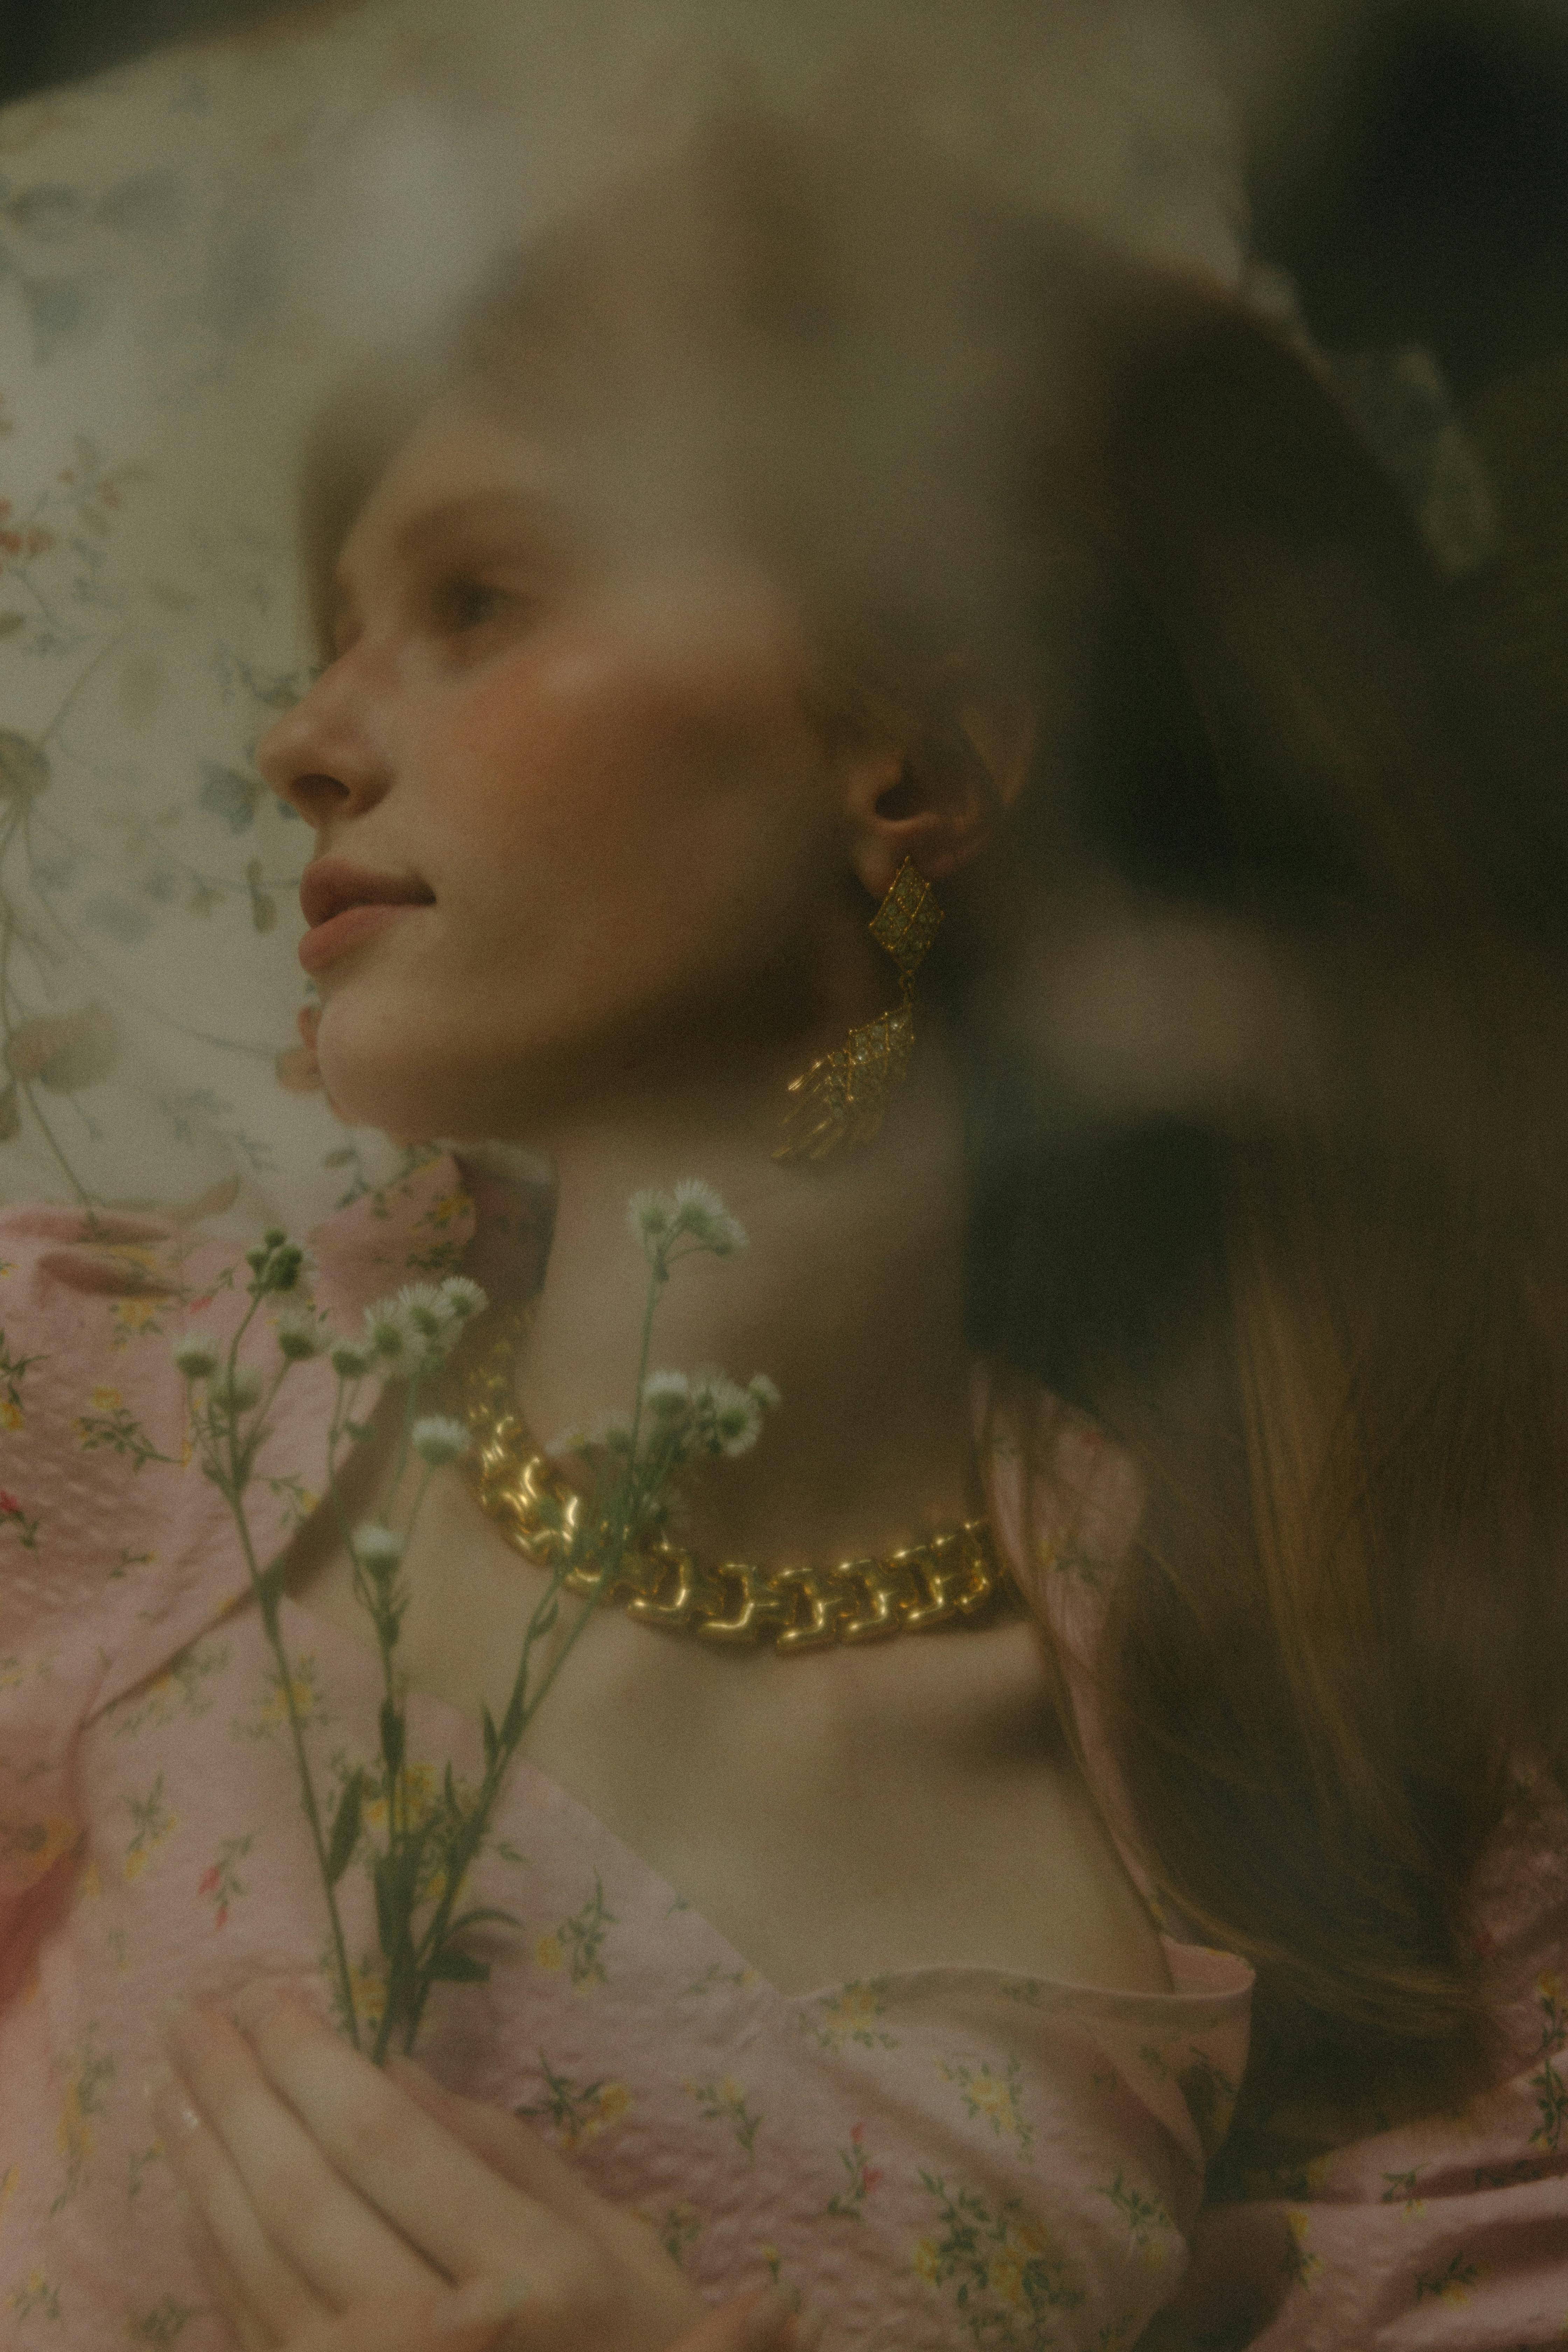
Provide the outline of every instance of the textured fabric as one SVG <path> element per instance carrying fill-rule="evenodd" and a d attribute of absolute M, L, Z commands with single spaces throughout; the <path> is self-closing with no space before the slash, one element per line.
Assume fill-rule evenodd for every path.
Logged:
<path fill-rule="evenodd" d="M 1568 1803 L 1548 1776 L 1521 1766 L 1510 1807 L 1483 1862 L 1472 1895 L 1473 1935 L 1491 1968 L 1499 2047 L 1494 2080 L 1461 2111 L 1394 2125 L 1386 2116 L 1278 2117 L 1268 2161 L 1243 2175 L 1244 2197 L 1206 2206 L 1194 2231 L 1193 2263 L 1157 2343 L 1173 2352 L 1515 2352 L 1568 2338 Z M 1037 1394 L 995 1402 L 984 1371 L 977 1374 L 979 1423 L 990 1432 L 990 1502 L 998 1534 L 1056 1633 L 1089 1765 L 1112 1830 L 1129 1838 L 1129 1809 L 1106 1755 L 1095 1717 L 1094 1664 L 1098 1630 L 1117 1560 L 1136 1523 L 1142 1499 L 1130 1461 L 1088 1423 Z M 1026 1465 L 1036 1457 L 1051 1461 L 1054 1495 L 1029 1496 Z M 1053 1517 L 1064 1495 L 1079 1498 L 1069 1546 Z"/>
<path fill-rule="evenodd" d="M 1171 1943 L 1172 1994 L 1118 1995 L 980 1970 L 925 1969 L 786 1999 L 564 1791 L 525 1767 L 513 1774 L 472 1891 L 525 1923 L 491 1932 L 489 1984 L 439 1988 L 421 2051 L 452 2086 L 534 2116 L 604 2191 L 647 2212 L 702 2290 L 719 2295 L 774 2276 L 833 2314 L 833 2343 L 898 2347 L 1127 2346 L 1178 2284 L 1203 2179 L 1245 2059 L 1248 1972 L 1228 1958 Z M 258 1973 L 302 1985 L 326 2001 L 325 1915 L 301 1818 L 278 1679 L 222 1499 L 184 1455 L 182 1391 L 168 1349 L 182 1310 L 146 1285 L 166 1273 L 221 1326 L 242 1304 L 226 1244 L 175 1253 L 151 1233 L 52 1211 L 11 1216 L 0 1228 L 6 1373 L 0 1695 L 0 1845 L 11 1907 L 0 2000 L 0 2344 L 91 2349 L 133 2341 L 202 2352 L 224 2340 L 189 2263 L 142 2092 L 161 2002 L 175 1990 L 217 2000 Z M 471 1220 L 450 1161 L 437 1161 L 393 1191 L 367 1195 L 318 1239 L 318 1297 L 341 1322 L 402 1279 L 451 1267 Z M 322 1785 L 375 1752 L 378 1667 L 342 1636 L 286 1602 L 286 1652 Z M 321 1452 L 322 1371 L 308 1365 L 289 1376 L 258 1474 L 281 1541 Z M 471 1783 L 482 1767 L 477 1728 L 442 1703 L 410 1702 L 410 1756 Z M 374 2006 L 376 1948 L 367 1874 L 356 1863 L 343 1885 L 351 1957 Z"/>

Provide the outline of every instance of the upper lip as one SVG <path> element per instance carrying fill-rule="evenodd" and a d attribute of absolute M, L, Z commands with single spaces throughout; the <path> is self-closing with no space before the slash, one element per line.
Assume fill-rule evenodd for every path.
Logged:
<path fill-rule="evenodd" d="M 312 929 L 348 908 L 358 905 L 430 904 L 435 896 L 426 884 L 416 877 L 376 872 L 329 856 L 314 862 L 304 871 L 300 887 L 300 903 L 308 924 Z"/>

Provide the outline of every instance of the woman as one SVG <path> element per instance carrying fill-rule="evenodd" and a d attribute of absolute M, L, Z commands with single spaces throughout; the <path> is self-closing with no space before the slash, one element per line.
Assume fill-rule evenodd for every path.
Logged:
<path fill-rule="evenodd" d="M 308 884 L 322 1077 L 342 1112 L 406 1136 L 517 1137 L 549 1153 L 558 1183 L 547 1274 L 514 1379 L 531 1427 L 580 1428 L 626 1390 L 633 1352 L 624 1272 L 606 1249 L 629 1191 L 700 1169 L 752 1232 L 743 1267 L 694 1267 L 660 1335 L 671 1357 L 764 1362 L 789 1402 L 756 1454 L 687 1495 L 691 1551 L 717 1559 L 882 1559 L 899 1537 L 971 1520 L 983 1472 L 996 1539 L 1055 1637 L 1047 1665 L 1023 1623 L 748 1662 L 601 1613 L 536 1725 L 529 1762 L 579 1803 L 569 1833 L 624 1866 L 643 1989 L 580 2026 L 584 2061 L 614 2065 L 652 2020 L 681 2047 L 649 1882 L 679 1887 L 716 1954 L 683 1990 L 720 2000 L 732 2074 L 647 2085 L 647 2141 L 623 2134 L 541 2043 L 571 2014 L 528 1987 L 502 2058 L 444 2041 L 439 2071 L 553 2124 L 621 2202 L 689 2187 L 705 2288 L 752 2284 L 773 2200 L 782 2269 L 847 2341 L 1127 2342 L 1173 2297 L 1200 2171 L 1234 2094 L 1246 1969 L 1155 1927 L 1184 1923 L 1259 1967 L 1266 2041 L 1238 2166 L 1283 2107 L 1317 2156 L 1354 2129 L 1352 2087 L 1416 2115 L 1518 2072 L 1505 1999 L 1474 1953 L 1477 1889 L 1541 1885 L 1561 1855 L 1555 1171 L 1514 1144 L 1552 1051 L 1547 1032 L 1504 1041 L 1500 1002 L 1559 1003 L 1546 841 L 1523 855 L 1470 785 L 1426 638 L 1432 621 L 1397 522 L 1297 364 L 1224 306 L 993 213 L 911 159 L 737 121 L 562 232 L 488 301 L 450 382 L 398 412 L 315 508 L 340 581 L 337 658 L 259 757 L 319 835 Z M 439 2095 L 333 2071 L 309 2021 L 257 2000 L 176 2023 L 163 2133 L 228 2267 L 230 2305 L 255 2342 L 348 2341 L 389 2281 L 494 2279 L 512 2217 L 531 2283 L 508 2341 L 668 2344 L 697 2317 L 679 2274 L 584 2207 L 574 2293 L 537 2290 L 564 2188 L 522 2137 L 487 2143 L 514 2188 L 487 2191 Z M 413 1685 L 471 1723 L 521 1637 L 531 1590 L 454 1479 L 406 1558 Z M 775 1163 L 787 1087 L 887 1011 L 888 969 L 866 928 L 910 862 L 947 917 L 916 993 L 917 1048 L 873 1139 L 803 1168 L 836 1113 L 819 1070 Z M 300 1619 L 363 1643 L 350 1562 L 318 1514 L 286 1562 Z M 1290 2286 L 1268 2209 L 1190 2304 L 1204 2331 L 1264 2320 L 1234 2297 Z M 807 2079 L 759 2018 L 782 2000 L 830 2058 Z M 524 1280 L 496 1215 L 479 1220 L 491 1288 Z M 1430 1278 L 1458 1237 L 1484 1254 L 1461 1298 Z M 1553 2186 L 1520 2127 L 1510 2195 Z M 1523 2329 L 1552 2280 L 1503 2281 Z M 1316 2251 L 1287 2222 L 1282 2249 L 1309 2291 Z M 777 2113 L 752 2099 L 741 2056 L 756 2053 Z"/>

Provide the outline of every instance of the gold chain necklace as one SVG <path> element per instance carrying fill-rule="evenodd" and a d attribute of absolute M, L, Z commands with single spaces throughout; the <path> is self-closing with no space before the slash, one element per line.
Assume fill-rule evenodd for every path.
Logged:
<path fill-rule="evenodd" d="M 1010 1574 L 998 1561 L 988 1521 L 980 1517 L 882 1558 L 855 1559 L 826 1567 L 792 1566 L 773 1570 L 733 1560 L 708 1569 L 668 1538 L 647 1539 L 629 1550 L 610 1583 L 585 1568 L 571 1569 L 563 1580 L 565 1591 L 624 1609 L 636 1621 L 721 1646 L 750 1647 L 767 1641 L 780 1655 L 796 1655 L 840 1644 L 862 1644 L 897 1634 L 972 1627 L 1022 1605 Z M 469 1432 L 473 1445 L 459 1465 L 480 1507 L 521 1555 L 535 1566 L 554 1570 L 567 1555 L 582 1517 L 583 1497 L 541 1450 L 517 1408 L 513 1382 L 515 1361 L 529 1317 L 525 1309 L 487 1313 L 464 1335 L 447 1368 L 447 1402 Z"/>

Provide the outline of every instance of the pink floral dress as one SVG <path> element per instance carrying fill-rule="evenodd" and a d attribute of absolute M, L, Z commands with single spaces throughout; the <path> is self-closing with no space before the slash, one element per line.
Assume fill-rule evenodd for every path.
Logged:
<path fill-rule="evenodd" d="M 1124 2352 L 1157 2311 L 1182 2347 L 1499 2348 L 1560 2341 L 1568 2318 L 1568 1821 L 1549 1785 L 1529 1783 L 1477 1893 L 1477 1919 L 1507 1963 L 1513 2066 L 1466 2115 L 1362 2137 L 1200 2213 L 1204 2166 L 1220 2140 L 1245 2054 L 1248 1974 L 1237 1960 L 1170 1938 L 1171 1994 L 1127 1996 L 980 1970 L 922 1970 L 786 1999 L 567 1793 L 525 1766 L 515 1772 L 473 1891 L 526 1923 L 493 1936 L 489 1983 L 440 1989 L 423 2050 L 452 2086 L 532 2116 L 605 2193 L 645 2211 L 702 2291 L 717 2297 L 773 2276 L 833 2315 L 829 2344 L 936 2352 L 968 2347 Z M 192 1307 L 220 1325 L 239 1311 L 233 1248 L 46 1210 L 0 1219 L 0 2345 L 90 2352 L 137 2343 L 208 2352 L 226 2340 L 190 2263 L 142 2090 L 162 2002 L 174 1991 L 216 2000 L 266 1972 L 328 1996 L 324 1916 L 286 1741 L 283 1696 L 224 1505 L 188 1457 L 170 1344 Z M 453 1163 L 437 1160 L 394 1192 L 363 1197 L 316 1236 L 319 1300 L 347 1328 L 373 1296 L 458 1265 L 474 1219 Z M 375 1753 L 374 1662 L 330 1628 L 285 1603 L 286 1654 L 322 1786 Z M 302 1366 L 285 1388 L 258 1477 L 275 1549 L 314 1502 L 326 1391 L 320 1367 Z M 411 1755 L 477 1778 L 478 1731 L 446 1705 L 416 1696 L 410 1706 Z M 370 1889 L 357 1862 L 343 1885 L 359 1997 L 374 2008 L 377 1963 Z M 1081 1585 L 1045 1596 L 1068 1642 L 1092 1640 L 1092 1594 Z M 995 1464 L 998 1528 L 1021 1548 L 1018 1486 L 1005 1448 Z"/>
<path fill-rule="evenodd" d="M 832 2315 L 829 2343 L 911 2352 L 1128 2346 L 1179 2284 L 1204 2179 L 1245 2058 L 1248 1972 L 1229 1958 L 1173 1943 L 1169 1995 L 1124 1995 L 977 1969 L 923 1969 L 785 1998 L 568 1793 L 524 1766 L 510 1780 L 472 1892 L 526 1923 L 489 1931 L 489 1981 L 438 1988 L 421 2052 L 452 2086 L 532 2117 L 607 2195 L 642 2210 L 701 2291 L 717 2298 L 773 2277 Z M 188 1455 L 171 1344 L 192 1305 L 221 1327 L 243 1306 L 231 1245 L 174 1249 L 151 1231 L 48 1210 L 0 1220 L 0 1404 L 7 1428 L 0 1466 L 0 2344 L 83 2352 L 142 2344 L 205 2352 L 226 2341 L 191 2262 L 143 2092 L 162 2003 L 175 1992 L 217 2000 L 264 1973 L 328 1996 L 325 1915 L 298 1796 L 280 1685 L 224 1503 Z M 316 1237 L 319 1300 L 346 1329 L 374 1296 L 457 1265 L 473 1218 L 451 1161 L 434 1161 L 396 1191 L 362 1199 Z M 375 1751 L 379 1676 L 374 1658 L 286 1601 L 285 1647 L 320 1784 L 327 1790 Z M 273 1550 L 314 1502 L 330 1374 L 306 1364 L 285 1385 L 256 1484 Z M 483 1764 L 478 1727 L 431 1697 L 410 1702 L 410 1757 L 472 1782 Z M 377 1960 L 369 1875 L 355 1861 L 342 1886 L 359 1999 L 374 2011 Z"/>

